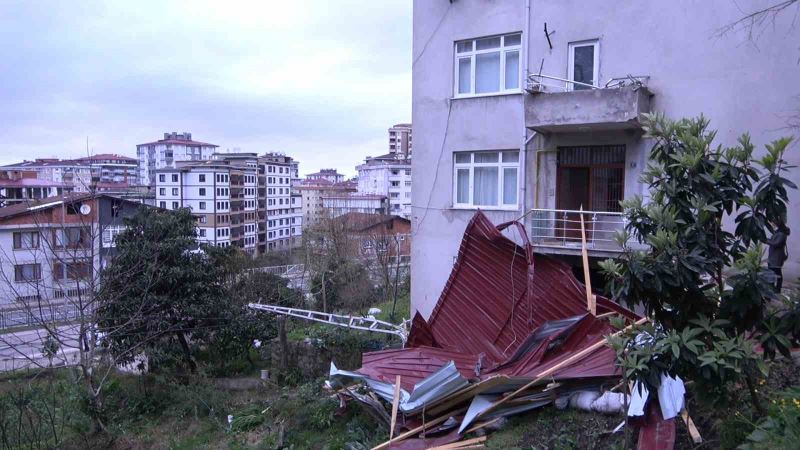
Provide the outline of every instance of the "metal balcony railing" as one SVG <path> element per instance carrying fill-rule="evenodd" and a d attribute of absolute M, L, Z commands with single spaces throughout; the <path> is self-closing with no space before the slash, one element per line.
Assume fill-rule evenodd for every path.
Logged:
<path fill-rule="evenodd" d="M 560 77 L 552 76 L 539 73 L 528 74 L 526 90 L 530 93 L 545 92 L 551 91 L 558 92 L 570 91 L 580 89 L 611 89 L 631 86 L 635 88 L 646 87 L 650 77 L 645 75 L 629 75 L 622 77 L 611 78 L 602 86 L 584 83 Z"/>
<path fill-rule="evenodd" d="M 531 229 L 530 240 L 535 246 L 577 249 L 581 249 L 581 213 L 583 217 L 588 250 L 611 251 L 623 251 L 614 238 L 615 234 L 625 228 L 626 220 L 621 212 L 589 211 L 549 209 L 532 209 L 531 214 Z"/>

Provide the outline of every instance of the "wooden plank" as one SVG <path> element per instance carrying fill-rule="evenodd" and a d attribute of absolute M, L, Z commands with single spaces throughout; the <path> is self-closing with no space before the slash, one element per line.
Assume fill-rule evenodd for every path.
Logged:
<path fill-rule="evenodd" d="M 394 437 L 394 432 L 396 424 L 397 414 L 399 405 L 401 376 L 397 374 L 392 405 L 392 409 L 390 427 L 390 431 L 389 435 L 390 439 Z"/>
<path fill-rule="evenodd" d="M 485 436 L 475 438 L 466 440 L 452 443 L 430 448 L 429 450 L 450 450 L 459 449 L 481 443 L 486 441 L 487 437 Z"/>
<path fill-rule="evenodd" d="M 587 309 L 592 315 L 596 316 L 596 299 L 592 292 L 588 256 L 588 251 L 586 241 L 586 236 L 582 204 L 580 210 L 581 235 L 582 249 L 582 261 L 584 276 L 584 282 L 586 290 L 587 302 Z"/>
<path fill-rule="evenodd" d="M 691 418 L 688 414 L 688 411 L 685 409 L 681 412 L 681 416 L 687 426 L 688 431 L 693 443 L 698 444 L 703 443 L 702 438 L 696 426 Z"/>
<path fill-rule="evenodd" d="M 401 441 L 442 423 L 452 416 L 460 414 L 466 411 L 467 408 L 461 408 L 459 409 L 428 422 L 426 422 L 419 426 L 388 440 L 385 442 L 376 446 L 371 450 L 381 450 L 386 448 L 393 443 Z"/>
<path fill-rule="evenodd" d="M 498 407 L 510 400 L 531 387 L 547 379 L 554 373 L 563 367 L 579 360 L 592 352 L 605 345 L 606 341 L 604 337 L 586 348 L 578 352 L 561 362 L 541 372 L 531 381 L 508 395 L 503 397 L 495 402 L 486 409 L 476 416 L 476 419 L 494 410 Z M 612 336 L 618 335 L 637 325 L 640 325 L 650 320 L 645 317 L 626 327 L 612 334 Z"/>

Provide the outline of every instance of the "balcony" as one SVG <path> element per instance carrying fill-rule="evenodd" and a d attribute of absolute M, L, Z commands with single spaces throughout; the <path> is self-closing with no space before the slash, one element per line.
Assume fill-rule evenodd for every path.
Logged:
<path fill-rule="evenodd" d="M 611 80 L 603 87 L 588 85 L 550 76 L 533 74 L 529 77 L 527 92 L 531 94 L 525 96 L 525 121 L 526 127 L 541 133 L 557 133 L 641 129 L 639 118 L 641 114 L 650 112 L 650 99 L 652 95 L 643 82 L 648 77 L 633 77 Z M 567 88 L 579 84 L 581 89 Z"/>
<path fill-rule="evenodd" d="M 550 209 L 533 209 L 530 214 L 531 218 L 530 239 L 536 251 L 543 253 L 577 255 L 581 254 L 582 243 L 580 214 L 583 213 L 587 247 L 589 255 L 599 257 L 614 257 L 623 250 L 615 241 L 614 236 L 625 228 L 626 220 L 621 212 L 589 211 Z"/>

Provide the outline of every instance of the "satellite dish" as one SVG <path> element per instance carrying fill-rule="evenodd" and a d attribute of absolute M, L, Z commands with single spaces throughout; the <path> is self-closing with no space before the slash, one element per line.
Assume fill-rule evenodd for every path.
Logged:
<path fill-rule="evenodd" d="M 91 207 L 87 204 L 83 204 L 80 208 L 80 212 L 82 215 L 86 215 L 90 214 L 91 210 Z"/>

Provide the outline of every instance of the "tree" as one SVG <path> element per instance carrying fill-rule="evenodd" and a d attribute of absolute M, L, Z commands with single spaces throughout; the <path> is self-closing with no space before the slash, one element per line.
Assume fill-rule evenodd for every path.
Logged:
<path fill-rule="evenodd" d="M 192 371 L 196 370 L 189 339 L 198 342 L 211 336 L 211 331 L 226 325 L 226 303 L 222 301 L 226 292 L 224 284 L 229 275 L 226 262 L 230 260 L 232 250 L 209 246 L 199 249 L 195 237 L 195 221 L 188 210 L 164 211 L 153 209 L 143 209 L 137 215 L 126 221 L 127 229 L 118 236 L 116 242 L 118 254 L 102 275 L 102 281 L 99 291 L 99 330 L 103 333 L 105 344 L 119 362 L 132 363 L 140 352 L 146 355 L 149 369 L 183 363 Z"/>
<path fill-rule="evenodd" d="M 618 259 L 604 261 L 601 266 L 608 279 L 608 289 L 615 298 L 630 305 L 642 305 L 659 325 L 646 331 L 657 343 L 627 363 L 631 374 L 649 375 L 648 382 L 657 388 L 657 373 L 677 373 L 686 378 L 721 384 L 733 379 L 744 367 L 752 351 L 744 336 L 760 324 L 769 303 L 777 298 L 772 286 L 775 277 L 765 266 L 761 244 L 774 229 L 773 224 L 786 220 L 788 189 L 796 186 L 783 175 L 790 167 L 783 158 L 791 138 L 778 139 L 769 144 L 763 157 L 754 157 L 754 147 L 746 133 L 740 137 L 737 146 L 728 148 L 712 145 L 716 133 L 708 129 L 709 121 L 703 117 L 672 121 L 659 114 L 644 116 L 645 135 L 655 141 L 649 156 L 651 161 L 641 179 L 650 189 L 650 201 L 646 203 L 639 197 L 622 202 L 628 226 L 618 239 L 625 249 Z M 631 339 L 615 342 L 619 352 L 632 343 Z M 645 250 L 630 248 L 630 240 L 646 245 Z M 735 227 L 727 226 L 732 217 Z"/>

